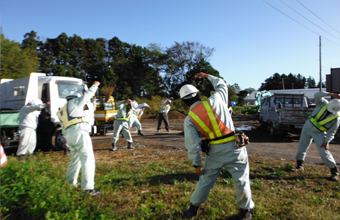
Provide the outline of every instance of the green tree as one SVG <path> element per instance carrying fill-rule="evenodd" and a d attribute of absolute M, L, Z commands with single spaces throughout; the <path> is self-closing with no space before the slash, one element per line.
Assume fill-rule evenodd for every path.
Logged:
<path fill-rule="evenodd" d="M 15 79 L 20 78 L 27 77 L 31 74 L 29 73 L 38 71 L 38 67 L 39 63 L 37 55 L 31 53 L 31 51 L 29 48 L 21 49 L 19 42 L 12 41 L 7 38 L 1 33 L 1 78 L 8 78 Z"/>
<path fill-rule="evenodd" d="M 316 88 L 316 83 L 313 77 L 309 76 L 306 81 L 307 87 L 310 88 Z"/>
<path fill-rule="evenodd" d="M 178 89 L 184 82 L 188 80 L 189 76 L 185 75 L 192 70 L 194 66 L 202 60 L 207 60 L 212 54 L 214 50 L 213 48 L 206 47 L 197 42 L 191 42 L 187 41 L 182 43 L 175 42 L 174 45 L 166 49 L 166 53 L 168 57 L 166 62 L 165 75 L 163 78 L 164 86 L 167 93 L 170 94 L 176 93 Z"/>
<path fill-rule="evenodd" d="M 265 90 L 273 90 L 290 89 L 294 88 L 295 89 L 301 89 L 305 88 L 306 82 L 306 78 L 299 74 L 294 76 L 291 72 L 288 76 L 284 74 L 280 75 L 279 73 L 275 73 L 273 76 L 265 80 L 265 81 L 266 82 L 261 84 L 260 91 Z"/>

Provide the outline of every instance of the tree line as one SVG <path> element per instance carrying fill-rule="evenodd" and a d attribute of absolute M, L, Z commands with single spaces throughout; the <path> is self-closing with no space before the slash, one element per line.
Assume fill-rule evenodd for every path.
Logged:
<path fill-rule="evenodd" d="M 15 79 L 29 76 L 30 72 L 42 72 L 52 76 L 67 76 L 81 78 L 90 84 L 94 81 L 101 81 L 102 89 L 109 88 L 115 88 L 113 95 L 118 100 L 134 97 L 141 97 L 150 98 L 154 95 L 179 97 L 179 90 L 183 84 L 193 84 L 200 90 L 203 96 L 209 96 L 213 88 L 210 82 L 194 78 L 194 74 L 201 71 L 222 78 L 217 70 L 212 67 L 208 60 L 213 55 L 214 49 L 205 46 L 197 42 L 186 41 L 181 43 L 177 42 L 167 48 L 163 48 L 158 44 L 152 43 L 145 47 L 121 41 L 117 36 L 109 40 L 102 38 L 92 39 L 88 38 L 84 39 L 77 35 L 69 36 L 62 32 L 57 38 L 49 38 L 42 40 L 34 30 L 25 34 L 22 43 L 11 41 L 1 34 L 1 78 L 10 78 Z M 260 90 L 291 89 L 314 88 L 319 87 L 312 77 L 306 78 L 301 75 L 283 74 L 276 73 L 261 84 Z M 229 99 L 238 102 L 237 90 L 241 90 L 237 83 L 229 87 Z M 251 92 L 256 89 L 248 88 L 246 92 Z"/>

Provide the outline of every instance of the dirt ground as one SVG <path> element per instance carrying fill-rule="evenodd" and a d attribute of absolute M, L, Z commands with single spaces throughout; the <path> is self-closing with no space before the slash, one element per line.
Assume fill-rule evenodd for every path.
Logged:
<path fill-rule="evenodd" d="M 96 136 L 92 137 L 94 149 L 97 158 L 105 157 L 109 154 L 115 154 L 114 157 L 119 158 L 119 155 L 123 156 L 132 155 L 130 156 L 142 155 L 149 151 L 159 154 L 175 153 L 185 157 L 187 153 L 184 142 L 183 124 L 185 116 L 179 112 L 171 111 L 169 114 L 170 132 L 166 132 L 163 122 L 160 133 L 156 131 L 158 121 L 156 117 L 142 117 L 141 122 L 144 136 L 139 136 L 135 127 L 132 131 L 134 150 L 126 150 L 127 144 L 126 139 L 121 137 L 117 143 L 118 151 L 114 152 L 110 152 L 106 150 L 111 144 L 112 133 L 102 136 Z M 268 130 L 260 129 L 260 125 L 255 115 L 251 116 L 242 115 L 233 117 L 235 128 L 240 127 L 249 127 L 252 129 L 244 132 L 250 139 L 250 144 L 246 145 L 250 159 L 261 157 L 286 161 L 295 164 L 295 155 L 298 147 L 299 135 L 290 133 L 284 137 L 271 137 Z M 312 144 L 307 154 L 305 163 L 319 165 L 324 165 L 318 153 L 315 143 Z M 340 166 L 340 135 L 337 135 L 330 145 L 333 156 Z"/>

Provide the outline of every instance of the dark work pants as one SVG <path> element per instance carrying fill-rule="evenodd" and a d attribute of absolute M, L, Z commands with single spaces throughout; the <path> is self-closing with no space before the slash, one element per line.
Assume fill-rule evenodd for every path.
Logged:
<path fill-rule="evenodd" d="M 169 130 L 169 126 L 168 115 L 164 113 L 160 113 L 158 119 L 158 123 L 157 130 L 160 130 L 161 124 L 163 119 L 165 126 L 166 130 Z"/>

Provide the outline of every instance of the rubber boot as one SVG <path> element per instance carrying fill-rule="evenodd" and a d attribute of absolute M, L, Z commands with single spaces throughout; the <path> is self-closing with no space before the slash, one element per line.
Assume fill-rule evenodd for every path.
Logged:
<path fill-rule="evenodd" d="M 334 181 L 339 181 L 339 172 L 337 167 L 332 168 L 330 169 L 331 173 L 332 177 L 331 175 L 331 180 Z"/>
<path fill-rule="evenodd" d="M 144 136 L 144 134 L 140 132 L 142 131 L 140 130 L 138 130 L 138 135 L 143 136 Z"/>
<path fill-rule="evenodd" d="M 239 219 L 242 220 L 251 220 L 252 218 L 252 214 L 250 209 L 240 209 Z"/>
<path fill-rule="evenodd" d="M 191 204 L 189 208 L 183 212 L 184 217 L 190 219 L 193 217 L 196 217 L 198 213 L 199 206 L 196 206 Z"/>
<path fill-rule="evenodd" d="M 297 165 L 295 169 L 292 169 L 293 172 L 304 171 L 303 162 L 302 160 L 297 160 Z"/>
<path fill-rule="evenodd" d="M 112 143 L 111 148 L 107 149 L 110 151 L 117 151 L 118 150 L 116 144 L 117 143 Z"/>
<path fill-rule="evenodd" d="M 131 142 L 128 142 L 128 146 L 127 149 L 134 149 L 134 147 L 133 147 Z"/>
<path fill-rule="evenodd" d="M 25 161 L 26 157 L 26 155 L 19 155 L 18 157 L 19 159 L 20 164 L 21 163 Z"/>

